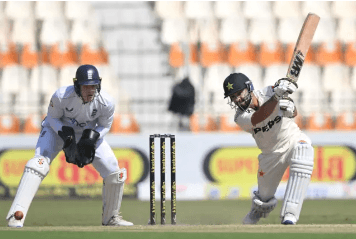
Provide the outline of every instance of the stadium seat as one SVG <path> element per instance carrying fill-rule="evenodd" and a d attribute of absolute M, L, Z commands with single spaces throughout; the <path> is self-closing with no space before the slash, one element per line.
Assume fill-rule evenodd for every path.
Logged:
<path fill-rule="evenodd" d="M 354 18 L 340 18 L 339 21 L 337 29 L 337 38 L 341 43 L 346 44 L 351 43 L 355 43 L 356 35 L 356 19 Z"/>
<path fill-rule="evenodd" d="M 256 49 L 254 45 L 250 42 L 246 41 L 242 42 L 243 41 L 240 42 L 231 44 L 228 50 L 228 63 L 233 67 L 237 67 L 244 64 L 251 64 L 256 63 Z"/>
<path fill-rule="evenodd" d="M 36 19 L 40 19 L 42 20 L 46 19 L 59 18 L 63 18 L 64 16 L 64 2 L 58 1 L 37 1 L 35 7 L 35 15 Z"/>
<path fill-rule="evenodd" d="M 322 77 L 322 86 L 324 90 L 328 91 L 332 91 L 336 89 L 341 89 L 348 88 L 352 87 L 349 84 L 349 68 L 341 63 L 333 63 L 335 64 L 331 64 L 325 65 L 323 70 Z"/>
<path fill-rule="evenodd" d="M 0 13 L 0 45 L 3 46 L 7 44 L 8 42 L 8 36 L 10 36 L 10 27 L 9 20 L 4 16 L 6 15 Z M 5 2 L 0 2 L 0 3 L 4 3 Z"/>
<path fill-rule="evenodd" d="M 20 19 L 28 19 L 34 16 L 34 2 L 28 1 L 7 1 L 6 4 L 5 9 L 5 13 L 8 18 L 11 19 L 15 20 Z"/>
<path fill-rule="evenodd" d="M 345 45 L 345 48 L 343 58 L 343 63 L 347 65 L 348 66 L 352 67 L 356 66 L 356 48 L 355 43 L 356 41 L 352 42 L 350 42 Z"/>
<path fill-rule="evenodd" d="M 135 118 L 132 114 L 115 114 L 114 118 L 110 132 L 113 133 L 125 134 L 130 133 L 139 133 L 140 131 L 140 127 Z"/>
<path fill-rule="evenodd" d="M 155 4 L 155 11 L 160 18 L 163 19 L 181 19 L 181 21 L 184 17 L 183 6 L 184 5 L 182 1 L 156 1 Z"/>
<path fill-rule="evenodd" d="M 242 2 L 236 1 L 216 1 L 214 5 L 214 9 L 215 15 L 217 18 L 224 19 L 234 18 L 236 16 L 242 16 L 242 6 L 241 8 Z"/>
<path fill-rule="evenodd" d="M 222 19 L 221 24 L 221 26 L 219 34 L 219 38 L 222 43 L 226 45 L 227 45 L 242 41 L 246 41 L 248 39 L 247 34 L 247 21 L 245 18 L 237 17 L 232 17 L 230 18 Z M 217 2 L 218 3 L 221 1 Z"/>
<path fill-rule="evenodd" d="M 18 64 L 12 64 L 14 65 L 9 65 L 3 68 L 1 86 L 3 93 L 19 94 L 22 90 L 22 86 L 25 85 L 28 78 L 28 71 L 22 66 Z"/>
<path fill-rule="evenodd" d="M 271 18 L 263 19 L 257 18 L 253 18 L 252 20 L 251 18 L 250 26 L 248 32 L 248 37 L 251 42 L 255 45 L 259 45 L 263 42 L 275 42 L 277 39 L 277 34 L 276 23 L 275 19 Z"/>
<path fill-rule="evenodd" d="M 272 2 L 266 1 L 246 1 L 244 2 L 243 13 L 245 17 L 250 19 L 265 18 L 273 18 L 272 6 Z"/>
<path fill-rule="evenodd" d="M 42 44 L 40 48 L 39 55 L 39 63 L 42 64 L 49 64 L 50 60 L 49 62 L 49 55 L 50 47 Z"/>
<path fill-rule="evenodd" d="M 288 64 L 273 64 L 275 65 L 271 65 L 265 68 L 265 72 L 263 81 L 265 87 L 269 86 L 273 86 L 276 82 L 277 81 L 282 78 L 285 77 L 286 74 L 288 69 Z"/>
<path fill-rule="evenodd" d="M 219 130 L 223 132 L 235 132 L 242 131 L 242 130 L 234 121 L 234 119 L 235 111 L 232 109 L 229 110 L 232 112 L 220 115 L 220 121 Z"/>
<path fill-rule="evenodd" d="M 104 64 L 104 58 L 102 54 L 101 49 L 98 47 L 93 47 L 92 45 L 86 44 L 82 47 L 79 57 L 79 62 L 81 65 L 86 64 L 90 64 L 94 65 L 99 64 Z"/>
<path fill-rule="evenodd" d="M 51 46 L 49 52 L 49 63 L 53 66 L 59 68 L 64 66 L 67 65 L 77 64 L 78 62 L 78 58 L 77 53 L 75 47 L 72 43 L 68 42 L 66 43 L 62 42 Z"/>
<path fill-rule="evenodd" d="M 350 1 L 332 1 L 331 4 L 331 12 L 333 17 L 338 18 L 355 18 L 356 6 L 356 2 Z"/>
<path fill-rule="evenodd" d="M 74 20 L 72 26 L 70 33 L 70 40 L 73 44 L 78 45 L 83 45 L 87 44 L 94 45 L 99 45 L 100 41 L 100 31 L 96 28 L 95 24 L 91 24 L 89 21 L 79 20 Z"/>
<path fill-rule="evenodd" d="M 44 20 L 40 34 L 40 40 L 41 44 L 48 45 L 53 45 L 59 42 L 65 42 L 70 39 L 69 38 L 69 32 L 68 28 L 67 20 L 63 18 L 64 19 L 48 19 Z"/>
<path fill-rule="evenodd" d="M 246 75 L 252 82 L 255 89 L 261 89 L 265 87 L 262 77 L 262 68 L 259 64 L 255 63 L 250 63 L 252 64 L 243 64 L 235 68 L 234 72 L 238 73 L 242 73 Z"/>
<path fill-rule="evenodd" d="M 184 5 L 184 11 L 186 18 L 191 19 L 208 19 L 213 17 L 214 15 L 213 8 L 212 3 L 213 5 L 213 2 L 205 1 L 186 1 Z"/>
<path fill-rule="evenodd" d="M 274 16 L 280 19 L 289 18 L 297 18 L 301 16 L 301 12 L 300 3 L 299 1 L 276 1 L 272 6 L 274 7 L 272 8 Z"/>
<path fill-rule="evenodd" d="M 298 112 L 306 117 L 310 116 L 312 112 L 316 112 L 321 111 L 323 106 L 322 102 L 324 95 L 321 87 L 321 67 L 314 64 L 305 63 L 299 77 L 298 84 L 298 90 L 294 93 L 292 97 L 298 106 Z"/>
<path fill-rule="evenodd" d="M 174 43 L 170 46 L 169 57 L 169 65 L 174 68 L 178 68 L 184 65 L 185 61 L 185 55 L 179 43 Z"/>
<path fill-rule="evenodd" d="M 299 31 L 296 31 L 296 29 L 300 29 L 303 25 L 303 19 L 301 18 L 284 18 L 279 20 L 279 23 L 277 29 L 278 39 L 281 43 L 286 44 L 291 44 L 295 45 L 299 35 Z"/>
<path fill-rule="evenodd" d="M 187 28 L 186 21 L 183 19 L 164 19 L 162 23 L 161 38 L 162 42 L 165 44 L 170 45 L 179 42 L 185 42 L 187 37 Z"/>
<path fill-rule="evenodd" d="M 36 31 L 35 22 L 34 18 L 24 18 L 22 19 L 17 19 L 14 21 L 13 30 L 11 36 L 11 40 L 16 44 L 24 45 L 25 44 L 36 44 L 36 35 L 35 37 Z"/>
<path fill-rule="evenodd" d="M 77 69 L 79 66 L 80 65 L 74 64 L 72 65 L 66 65 L 60 68 L 59 75 L 59 87 L 71 85 L 73 85 L 73 78 L 75 78 L 75 74 Z M 99 75 L 101 76 L 100 72 L 99 70 Z"/>
<path fill-rule="evenodd" d="M 306 17 L 309 12 L 312 12 L 316 14 L 322 18 L 330 18 L 331 16 L 331 2 L 327 1 L 301 1 L 301 9 L 302 15 Z"/>
<path fill-rule="evenodd" d="M 221 64 L 216 64 L 207 68 L 203 80 L 204 82 L 202 96 L 205 101 L 204 103 L 208 109 L 216 114 L 218 114 L 228 111 L 227 102 L 224 98 L 224 96 L 222 88 L 223 82 L 227 76 L 231 73 L 231 68 L 225 63 L 219 63 Z"/>
<path fill-rule="evenodd" d="M 119 83 L 118 79 L 116 79 L 115 75 L 110 65 L 108 64 L 98 64 L 96 66 L 99 72 L 99 76 L 102 78 L 101 85 L 102 89 L 103 89 L 107 92 L 114 98 L 118 101 L 120 96 L 119 93 L 120 95 L 118 84 Z M 72 74 L 75 74 L 76 70 L 74 70 L 73 72 L 72 70 Z"/>
<path fill-rule="evenodd" d="M 26 117 L 23 128 L 22 133 L 29 134 L 38 134 L 41 130 L 41 124 L 45 117 L 45 115 L 41 116 L 37 114 L 31 114 Z"/>
<path fill-rule="evenodd" d="M 342 62 L 343 57 L 342 46 L 340 42 L 338 41 L 334 41 L 332 42 L 327 42 L 323 43 L 316 49 L 315 54 L 315 62 L 319 65 L 324 66 L 329 64 L 340 63 Z"/>
<path fill-rule="evenodd" d="M 188 67 L 188 74 L 190 81 L 194 87 L 195 88 L 196 96 L 197 94 L 199 95 L 201 88 L 203 76 L 202 75 L 202 69 L 201 65 L 197 64 L 189 64 Z"/>
<path fill-rule="evenodd" d="M 1 56 L 2 56 L 0 60 L 0 67 L 4 67 L 16 64 L 20 63 L 19 62 L 19 53 L 15 44 L 13 43 L 9 43 L 9 44 L 2 46 Z"/>
<path fill-rule="evenodd" d="M 356 66 L 352 66 L 351 68 L 350 81 L 350 85 L 352 90 L 356 91 Z"/>
<path fill-rule="evenodd" d="M 218 125 L 216 121 L 213 117 L 212 115 L 208 114 L 199 113 L 195 113 L 189 117 L 189 121 L 190 131 L 194 133 L 203 132 L 210 132 L 217 131 L 218 129 Z"/>
<path fill-rule="evenodd" d="M 1 115 L 0 118 L 0 134 L 16 134 L 20 132 L 20 119 L 15 115 Z"/>
<path fill-rule="evenodd" d="M 37 92 L 51 97 L 53 94 L 58 88 L 57 74 L 57 70 L 51 65 L 45 64 L 41 64 L 43 65 L 36 66 L 32 69 L 30 78 L 30 82 L 29 86 L 31 90 L 31 92 Z"/>
<path fill-rule="evenodd" d="M 312 41 L 314 45 L 315 44 L 321 44 L 323 43 L 335 41 L 337 39 L 336 30 L 336 20 L 332 18 L 320 18 L 320 20 L 317 28 Z"/>
<path fill-rule="evenodd" d="M 206 42 L 204 44 L 204 41 L 201 45 L 200 62 L 203 67 L 209 67 L 213 65 L 218 64 L 222 62 L 224 58 L 224 50 L 223 46 L 219 43 L 218 42 L 215 44 L 210 44 Z"/>
<path fill-rule="evenodd" d="M 38 60 L 39 53 L 37 52 L 36 47 L 34 44 L 26 44 L 23 49 L 21 53 L 20 60 L 21 65 L 27 68 L 32 68 L 37 65 L 38 65 Z"/>
<path fill-rule="evenodd" d="M 196 64 L 200 63 L 200 60 L 198 48 L 197 44 L 190 43 L 189 46 L 189 63 L 192 64 Z"/>
<path fill-rule="evenodd" d="M 335 126 L 335 130 L 341 130 L 339 131 L 348 130 L 356 130 L 356 114 L 355 112 L 347 111 L 349 112 L 344 112 L 340 114 L 336 117 Z"/>
<path fill-rule="evenodd" d="M 312 131 L 320 131 L 331 130 L 334 128 L 333 124 L 333 120 L 331 115 L 330 113 L 314 112 L 308 117 L 307 118 L 305 125 L 305 130 Z"/>
<path fill-rule="evenodd" d="M 295 43 L 290 43 L 286 45 L 284 55 L 284 62 L 288 64 L 289 64 L 292 58 L 292 56 L 294 52 L 295 47 Z M 304 60 L 304 63 L 315 63 L 315 47 L 312 45 L 311 45 L 308 50 L 306 57 Z"/>
<path fill-rule="evenodd" d="M 84 20 L 89 18 L 91 13 L 92 13 L 92 6 L 90 2 L 80 1 L 67 1 L 69 2 L 65 2 L 65 8 L 64 6 L 65 15 L 68 19 L 73 20 Z"/>
<path fill-rule="evenodd" d="M 274 42 L 262 42 L 259 50 L 257 56 L 257 62 L 263 67 L 267 67 L 271 65 L 276 64 L 283 63 L 284 59 L 284 50 L 282 44 L 276 41 Z"/>
<path fill-rule="evenodd" d="M 325 65 L 322 76 L 322 87 L 324 91 L 328 95 L 329 99 L 328 105 L 334 114 L 338 114 L 343 111 L 348 111 L 352 109 L 352 98 L 353 92 L 352 94 L 349 76 L 349 71 L 348 67 L 340 63 L 336 64 Z"/>

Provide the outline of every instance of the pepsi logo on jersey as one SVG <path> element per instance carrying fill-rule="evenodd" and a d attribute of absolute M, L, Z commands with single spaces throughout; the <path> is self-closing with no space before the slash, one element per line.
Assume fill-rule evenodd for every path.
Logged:
<path fill-rule="evenodd" d="M 268 122 L 267 125 L 266 125 L 262 127 L 258 127 L 254 128 L 254 133 L 257 134 L 257 133 L 262 131 L 263 132 L 269 131 L 273 126 L 275 124 L 280 122 L 282 118 L 280 117 L 282 116 L 276 116 L 275 119 Z"/>

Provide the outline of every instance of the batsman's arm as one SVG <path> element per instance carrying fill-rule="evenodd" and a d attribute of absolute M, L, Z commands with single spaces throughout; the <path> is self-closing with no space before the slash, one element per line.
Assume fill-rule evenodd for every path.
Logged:
<path fill-rule="evenodd" d="M 277 105 L 278 104 L 278 100 L 274 97 L 272 97 L 267 101 L 255 112 L 253 114 L 251 118 L 251 122 L 253 126 L 254 126 L 259 123 L 266 119 L 270 116 Z"/>
<path fill-rule="evenodd" d="M 104 111 L 103 113 L 98 119 L 98 123 L 94 130 L 98 132 L 100 135 L 99 139 L 103 138 L 110 130 L 113 122 L 115 109 L 115 105 L 113 103 L 109 103 L 105 109 L 104 107 Z"/>
<path fill-rule="evenodd" d="M 54 131 L 58 133 L 58 131 L 62 130 L 63 123 L 62 122 L 60 119 L 64 114 L 64 112 L 61 106 L 61 102 L 58 96 L 57 97 L 57 92 L 55 92 L 52 97 L 50 103 L 48 107 L 47 118 L 50 125 Z"/>

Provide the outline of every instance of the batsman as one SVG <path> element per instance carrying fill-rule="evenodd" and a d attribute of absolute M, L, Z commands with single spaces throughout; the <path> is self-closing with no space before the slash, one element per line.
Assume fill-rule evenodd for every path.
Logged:
<path fill-rule="evenodd" d="M 297 114 L 297 110 L 292 99 L 288 95 L 293 94 L 298 88 L 297 84 L 288 78 L 283 78 L 277 81 L 274 86 L 268 86 L 260 90 L 255 90 L 252 83 L 248 77 L 241 73 L 232 73 L 223 82 L 224 95 L 231 107 L 236 110 L 234 121 L 245 131 L 251 134 L 262 153 L 258 156 L 259 166 L 257 174 L 258 180 L 258 190 L 254 192 L 251 210 L 243 219 L 243 224 L 256 224 L 262 217 L 266 218 L 269 214 L 277 205 L 277 201 L 274 195 L 284 173 L 288 166 L 290 166 L 290 173 L 280 214 L 282 224 L 289 225 L 295 225 L 299 219 L 302 206 L 307 190 L 313 170 L 314 160 L 314 150 L 312 146 L 311 141 L 299 128 L 293 119 Z"/>
<path fill-rule="evenodd" d="M 34 157 L 27 162 L 14 200 L 6 218 L 8 222 L 8 227 L 23 227 L 25 219 L 31 203 L 42 181 L 47 175 L 50 169 L 50 165 L 59 152 L 63 149 L 67 163 L 76 164 L 80 169 L 89 164 L 93 165 L 103 179 L 103 185 L 102 194 L 103 202 L 102 225 L 107 226 L 130 226 L 134 224 L 125 220 L 120 215 L 121 202 L 123 195 L 124 183 L 127 177 L 126 169 L 119 167 L 118 162 L 111 148 L 104 138 L 109 131 L 112 125 L 115 108 L 113 100 L 106 92 L 101 90 L 101 80 L 97 68 L 91 65 L 83 65 L 78 68 L 74 80 L 74 85 L 61 87 L 53 95 L 49 104 L 47 116 L 42 123 L 42 128 L 36 145 Z M 19 220 L 15 220 L 14 213 L 20 210 L 23 214 L 23 218 Z"/>

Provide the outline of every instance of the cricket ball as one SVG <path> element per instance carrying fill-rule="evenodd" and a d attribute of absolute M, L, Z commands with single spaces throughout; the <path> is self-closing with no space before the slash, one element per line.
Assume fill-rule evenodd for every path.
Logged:
<path fill-rule="evenodd" d="M 23 217 L 24 216 L 22 211 L 16 211 L 14 215 L 15 219 L 17 220 L 21 220 Z"/>

